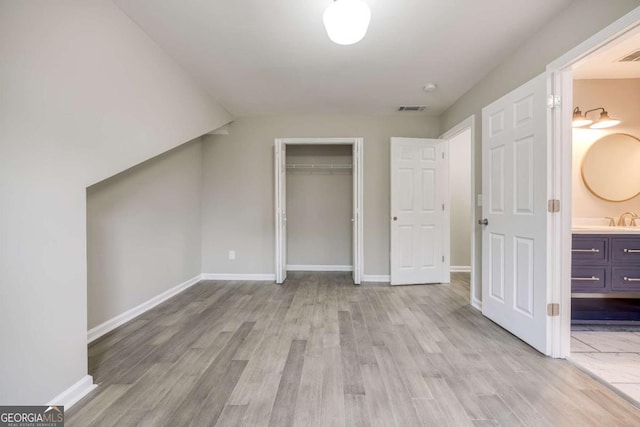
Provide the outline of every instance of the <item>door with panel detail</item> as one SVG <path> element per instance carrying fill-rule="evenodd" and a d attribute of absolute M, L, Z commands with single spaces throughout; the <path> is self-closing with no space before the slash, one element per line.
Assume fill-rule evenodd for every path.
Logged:
<path fill-rule="evenodd" d="M 483 215 L 484 221 L 482 243 L 482 308 L 483 314 L 546 355 L 548 349 L 547 336 L 547 226 L 548 222 L 547 203 L 548 188 L 547 181 L 547 136 L 546 75 L 541 75 L 483 109 L 482 114 L 482 161 Z"/>
<path fill-rule="evenodd" d="M 402 138 L 393 137 L 391 141 L 391 285 L 438 283 L 445 283 L 449 281 L 449 272 L 446 261 L 449 235 L 448 224 L 448 209 L 445 203 L 448 199 L 448 164 L 445 141 L 436 139 Z"/>

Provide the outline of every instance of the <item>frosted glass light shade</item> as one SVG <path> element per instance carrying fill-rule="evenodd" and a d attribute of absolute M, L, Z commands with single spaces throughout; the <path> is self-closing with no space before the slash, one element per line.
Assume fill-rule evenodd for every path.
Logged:
<path fill-rule="evenodd" d="M 361 0 L 336 0 L 330 5 L 326 9 L 323 16 L 323 21 L 329 37 L 334 43 L 342 45 L 350 45 L 358 42 L 364 37 L 367 31 L 371 16 L 370 10 L 367 4 Z"/>

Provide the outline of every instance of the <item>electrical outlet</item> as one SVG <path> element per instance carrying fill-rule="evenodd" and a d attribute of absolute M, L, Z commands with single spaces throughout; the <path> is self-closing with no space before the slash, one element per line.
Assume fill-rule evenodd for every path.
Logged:
<path fill-rule="evenodd" d="M 228 254 L 229 261 L 230 260 L 235 260 L 236 256 L 236 252 L 234 250 L 230 250 Z"/>

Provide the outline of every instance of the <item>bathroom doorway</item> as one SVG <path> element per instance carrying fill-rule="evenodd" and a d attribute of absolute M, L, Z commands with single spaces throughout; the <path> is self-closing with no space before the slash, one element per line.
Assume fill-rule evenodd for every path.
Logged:
<path fill-rule="evenodd" d="M 640 402 L 640 226 L 636 219 L 640 213 L 640 175 L 634 177 L 640 163 L 640 106 L 636 102 L 640 89 L 640 66 L 633 64 L 632 54 L 640 55 L 637 48 L 640 43 L 640 30 L 635 29 L 616 39 L 582 59 L 570 70 L 571 86 L 562 96 L 569 98 L 572 110 L 572 124 L 570 132 L 570 180 L 567 184 L 570 196 L 570 207 L 564 213 L 570 216 L 570 277 L 564 283 L 570 296 L 567 302 L 570 336 L 568 358 L 579 367 L 606 383 L 631 401 Z"/>

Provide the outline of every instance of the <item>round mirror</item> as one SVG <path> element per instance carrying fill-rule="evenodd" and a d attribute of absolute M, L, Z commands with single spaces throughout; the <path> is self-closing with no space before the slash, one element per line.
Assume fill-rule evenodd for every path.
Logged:
<path fill-rule="evenodd" d="M 583 158 L 582 169 L 582 178 L 588 189 L 596 196 L 607 201 L 618 202 L 628 200 L 640 194 L 640 140 L 628 134 L 617 133 L 608 135 L 596 141 L 588 150 Z"/>

